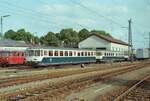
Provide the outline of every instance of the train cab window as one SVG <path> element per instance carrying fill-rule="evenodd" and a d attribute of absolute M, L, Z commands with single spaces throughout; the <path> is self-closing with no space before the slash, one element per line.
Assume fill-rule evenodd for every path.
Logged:
<path fill-rule="evenodd" d="M 72 56 L 72 51 L 69 51 L 69 56 Z"/>
<path fill-rule="evenodd" d="M 63 56 L 63 51 L 60 51 L 60 56 Z"/>
<path fill-rule="evenodd" d="M 65 56 L 68 56 L 68 51 L 65 51 Z"/>
<path fill-rule="evenodd" d="M 87 56 L 87 52 L 85 52 L 85 56 Z"/>
<path fill-rule="evenodd" d="M 78 56 L 80 56 L 80 52 L 78 52 Z"/>
<path fill-rule="evenodd" d="M 54 52 L 55 56 L 58 56 L 58 51 L 56 51 Z"/>
<path fill-rule="evenodd" d="M 46 50 L 45 52 L 44 50 L 44 56 L 47 56 L 48 55 Z"/>
<path fill-rule="evenodd" d="M 49 56 L 53 56 L 53 51 L 49 51 Z"/>
<path fill-rule="evenodd" d="M 98 56 L 101 56 L 103 54 L 100 52 L 96 52 L 97 57 Z"/>
<path fill-rule="evenodd" d="M 34 50 L 29 50 L 29 56 L 34 56 Z"/>
<path fill-rule="evenodd" d="M 84 56 L 84 52 L 81 52 L 81 56 Z"/>
<path fill-rule="evenodd" d="M 35 50 L 35 56 L 40 56 L 40 50 Z"/>

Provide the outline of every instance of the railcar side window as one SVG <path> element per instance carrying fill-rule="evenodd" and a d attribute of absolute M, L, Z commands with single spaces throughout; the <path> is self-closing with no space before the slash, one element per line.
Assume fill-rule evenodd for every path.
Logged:
<path fill-rule="evenodd" d="M 69 56 L 72 56 L 72 51 L 69 51 Z"/>
<path fill-rule="evenodd" d="M 53 51 L 49 51 L 49 56 L 53 56 Z"/>
<path fill-rule="evenodd" d="M 90 56 L 90 52 L 88 52 L 88 56 Z"/>
<path fill-rule="evenodd" d="M 60 51 L 60 56 L 63 56 L 63 51 Z"/>
<path fill-rule="evenodd" d="M 87 52 L 85 52 L 85 56 L 87 56 Z"/>
<path fill-rule="evenodd" d="M 48 55 L 46 50 L 45 52 L 44 50 L 44 55 L 47 56 Z"/>
<path fill-rule="evenodd" d="M 41 50 L 41 56 L 43 56 L 43 50 Z"/>
<path fill-rule="evenodd" d="M 84 56 L 84 52 L 81 52 L 81 56 Z"/>
<path fill-rule="evenodd" d="M 58 56 L 58 51 L 56 51 L 54 52 L 55 56 Z"/>
<path fill-rule="evenodd" d="M 80 52 L 78 52 L 78 56 L 80 56 Z"/>
<path fill-rule="evenodd" d="M 76 56 L 76 52 L 74 52 L 74 56 Z"/>
<path fill-rule="evenodd" d="M 65 56 L 68 56 L 68 51 L 65 51 Z"/>
<path fill-rule="evenodd" d="M 91 52 L 91 56 L 94 56 L 93 53 L 94 52 Z"/>

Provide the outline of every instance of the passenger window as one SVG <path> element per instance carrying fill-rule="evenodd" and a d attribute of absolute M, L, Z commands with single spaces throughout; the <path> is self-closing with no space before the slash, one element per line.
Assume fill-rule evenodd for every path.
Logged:
<path fill-rule="evenodd" d="M 85 56 L 87 56 L 87 52 L 85 52 Z"/>
<path fill-rule="evenodd" d="M 63 51 L 60 51 L 60 56 L 63 56 Z"/>
<path fill-rule="evenodd" d="M 68 51 L 65 51 L 65 56 L 68 56 Z"/>
<path fill-rule="evenodd" d="M 88 56 L 90 56 L 90 52 L 88 52 Z"/>
<path fill-rule="evenodd" d="M 44 55 L 47 56 L 47 51 L 44 51 Z"/>
<path fill-rule="evenodd" d="M 49 51 L 49 56 L 53 56 L 53 51 Z"/>
<path fill-rule="evenodd" d="M 40 50 L 35 50 L 35 56 L 40 56 Z"/>
<path fill-rule="evenodd" d="M 58 56 L 58 51 L 55 51 L 55 56 Z"/>
<path fill-rule="evenodd" d="M 76 52 L 74 52 L 74 56 L 76 56 Z"/>
<path fill-rule="evenodd" d="M 81 56 L 84 56 L 84 52 L 81 52 Z"/>
<path fill-rule="evenodd" d="M 91 52 L 91 56 L 93 56 L 93 52 Z"/>
<path fill-rule="evenodd" d="M 43 56 L 43 50 L 41 50 L 41 56 Z"/>
<path fill-rule="evenodd" d="M 80 56 L 80 52 L 78 52 L 78 56 Z"/>
<path fill-rule="evenodd" d="M 72 56 L 72 51 L 69 51 L 69 56 Z"/>

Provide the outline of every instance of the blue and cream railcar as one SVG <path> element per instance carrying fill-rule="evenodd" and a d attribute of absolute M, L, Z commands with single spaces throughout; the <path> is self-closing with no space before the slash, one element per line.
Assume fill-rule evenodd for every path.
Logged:
<path fill-rule="evenodd" d="M 92 50 L 83 49 L 79 49 L 63 48 L 49 48 L 33 47 L 35 48 L 30 48 L 26 50 L 26 61 L 32 63 L 34 63 L 41 66 L 53 65 L 70 64 L 88 63 L 90 63 L 96 62 L 96 51 Z"/>
<path fill-rule="evenodd" d="M 128 60 L 128 56 L 127 52 L 123 52 L 117 51 L 119 52 L 115 51 L 103 51 L 99 50 L 99 52 L 97 49 L 96 54 L 96 60 L 99 62 L 104 61 L 102 62 L 109 61 L 124 61 Z"/>

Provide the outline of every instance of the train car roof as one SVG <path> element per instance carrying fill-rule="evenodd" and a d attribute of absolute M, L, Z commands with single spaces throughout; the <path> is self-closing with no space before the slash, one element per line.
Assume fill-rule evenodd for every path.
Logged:
<path fill-rule="evenodd" d="M 95 51 L 95 49 L 86 49 L 74 48 L 69 48 L 57 47 L 31 47 L 27 49 L 36 49 L 34 50 L 43 49 L 52 49 L 65 50 L 84 50 L 91 51 Z"/>

